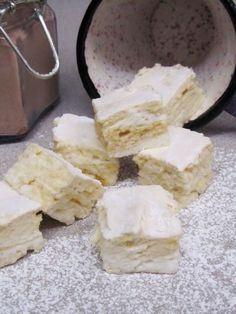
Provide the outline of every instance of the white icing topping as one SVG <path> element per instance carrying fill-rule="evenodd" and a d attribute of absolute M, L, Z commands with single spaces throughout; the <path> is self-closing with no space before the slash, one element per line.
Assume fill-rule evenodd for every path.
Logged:
<path fill-rule="evenodd" d="M 6 183 L 2 181 L 1 183 L 0 181 L 0 226 L 5 225 L 14 219 L 23 215 L 27 213 L 40 211 L 41 205 L 37 202 L 30 200 L 27 198 L 19 194 Z"/>
<path fill-rule="evenodd" d="M 149 156 L 156 159 L 161 160 L 176 167 L 179 171 L 183 171 L 185 169 L 189 166 L 195 164 L 198 160 L 198 158 L 204 148 L 212 144 L 209 138 L 200 133 L 188 130 L 183 128 L 170 126 L 168 129 L 169 139 L 170 143 L 169 146 L 151 149 L 146 150 L 142 151 L 139 155 L 140 157 L 145 156 Z"/>
<path fill-rule="evenodd" d="M 186 87 L 187 89 L 187 84 L 191 83 L 191 82 L 196 76 L 193 70 L 187 67 L 185 67 L 179 64 L 174 66 L 163 66 L 157 63 L 154 67 L 150 68 L 144 68 L 139 71 L 130 85 L 131 88 L 138 88 L 142 87 L 146 85 L 150 85 L 155 91 L 159 93 L 162 99 L 164 105 L 168 104 L 170 100 L 174 98 L 178 93 L 181 90 Z"/>
<path fill-rule="evenodd" d="M 61 117 L 59 117 L 54 120 L 55 127 L 53 129 L 53 133 L 54 141 L 60 144 L 65 145 L 71 145 L 80 147 L 85 148 L 90 148 L 97 149 L 101 151 L 105 151 L 105 150 L 98 137 L 95 127 L 95 123 L 93 119 L 87 117 L 70 114 L 65 114 Z"/>
<path fill-rule="evenodd" d="M 145 86 L 138 89 L 128 87 L 117 89 L 102 97 L 94 100 L 92 102 L 98 120 L 103 120 L 119 112 L 126 110 L 128 111 L 130 108 L 144 104 L 150 102 L 156 102 L 160 106 L 162 106 L 161 96 L 150 86 Z"/>
<path fill-rule="evenodd" d="M 101 221 L 101 232 L 106 240 L 119 238 L 126 235 L 136 235 L 140 237 L 153 238 L 162 238 L 179 237 L 181 234 L 181 226 L 179 220 L 174 215 L 177 205 L 173 199 L 172 195 L 159 186 L 135 186 L 131 187 L 125 187 L 118 190 L 112 190 L 105 192 L 103 197 L 98 206 L 102 206 L 106 211 L 106 221 Z"/>

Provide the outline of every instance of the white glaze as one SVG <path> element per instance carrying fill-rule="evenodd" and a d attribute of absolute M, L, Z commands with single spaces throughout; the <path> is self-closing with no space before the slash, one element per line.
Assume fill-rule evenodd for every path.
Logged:
<path fill-rule="evenodd" d="M 192 69 L 188 68 L 189 67 L 184 67 L 179 64 L 170 67 L 159 65 L 161 64 L 155 64 L 155 66 L 151 68 L 144 68 L 139 71 L 130 85 L 131 88 L 142 88 L 146 85 L 150 85 L 156 92 L 160 94 L 164 106 L 166 106 L 179 92 L 188 87 L 188 85 L 192 83 L 192 81 L 196 76 Z"/>
<path fill-rule="evenodd" d="M 92 101 L 94 109 L 95 110 L 97 119 L 100 121 L 104 120 L 113 115 L 119 112 L 131 109 L 131 108 L 145 104 L 145 103 L 156 102 L 157 106 L 162 107 L 162 101 L 161 97 L 152 87 L 148 86 L 143 86 L 138 89 L 127 87 L 118 89 L 111 92 L 99 98 Z"/>
<path fill-rule="evenodd" d="M 6 225 L 15 219 L 28 213 L 35 213 L 40 211 L 41 209 L 41 205 L 37 202 L 30 200 L 27 198 L 19 194 L 6 183 L 3 181 L 1 182 L 0 183 L 0 226 Z"/>
<path fill-rule="evenodd" d="M 101 151 L 105 151 L 105 150 L 98 137 L 96 132 L 94 119 L 89 118 L 84 116 L 79 116 L 72 114 L 65 114 L 61 117 L 59 117 L 54 120 L 55 127 L 53 129 L 53 135 L 54 141 L 61 145 L 70 145 L 79 147 L 84 148 L 89 148 L 96 149 Z"/>
<path fill-rule="evenodd" d="M 126 235 L 131 235 L 139 237 L 152 239 L 157 238 L 163 238 L 180 237 L 181 233 L 181 226 L 179 220 L 174 216 L 177 206 L 171 194 L 159 186 L 134 186 L 132 187 L 125 187 L 118 190 L 109 191 L 105 192 L 103 198 L 98 202 L 98 207 L 103 207 L 106 212 L 106 216 L 105 221 L 101 221 L 101 231 L 104 238 L 108 240 L 114 240 Z"/>
<path fill-rule="evenodd" d="M 175 167 L 180 171 L 184 170 L 189 166 L 195 164 L 198 160 L 199 156 L 205 147 L 206 147 L 212 144 L 209 138 L 200 133 L 177 127 L 168 127 L 169 140 L 170 142 L 168 146 L 164 147 L 151 149 L 142 151 L 139 155 L 154 158 L 158 160 L 161 160 Z"/>

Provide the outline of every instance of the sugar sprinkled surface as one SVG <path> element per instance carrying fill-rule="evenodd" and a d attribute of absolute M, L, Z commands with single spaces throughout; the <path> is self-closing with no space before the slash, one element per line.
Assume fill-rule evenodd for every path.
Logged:
<path fill-rule="evenodd" d="M 48 219 L 45 220 L 42 229 L 46 242 L 44 249 L 38 254 L 32 254 L 13 265 L 0 270 L 1 314 L 20 313 L 106 313 L 110 312 L 117 313 L 234 313 L 236 309 L 236 301 L 235 294 L 236 290 L 235 269 L 236 251 L 235 246 L 236 238 L 235 234 L 236 212 L 236 158 L 235 149 L 226 149 L 222 147 L 217 147 L 214 165 L 215 178 L 206 193 L 190 206 L 181 212 L 180 216 L 184 229 L 184 235 L 181 242 L 181 255 L 179 272 L 174 276 L 165 275 L 140 274 L 119 276 L 106 274 L 102 269 L 102 264 L 97 251 L 90 242 L 91 232 L 95 223 L 95 215 L 67 227 Z M 136 180 L 132 178 L 119 183 L 117 186 L 127 186 L 136 184 Z"/>

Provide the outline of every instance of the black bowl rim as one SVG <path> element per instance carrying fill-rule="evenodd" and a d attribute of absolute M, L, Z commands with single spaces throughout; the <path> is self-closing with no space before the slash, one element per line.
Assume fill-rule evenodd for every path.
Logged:
<path fill-rule="evenodd" d="M 78 32 L 76 52 L 77 54 L 77 63 L 79 72 L 83 85 L 91 99 L 99 98 L 100 95 L 95 86 L 88 72 L 88 66 L 86 62 L 85 53 L 85 45 L 88 32 L 94 15 L 99 5 L 101 4 L 102 0 L 92 0 L 87 9 Z M 196 129 L 205 125 L 215 118 L 226 108 L 233 96 L 236 90 L 236 64 L 232 78 L 228 86 L 225 91 L 217 101 L 205 112 L 196 119 L 186 124 L 185 123 L 185 127 L 191 129 Z M 236 6 L 232 0 L 219 0 L 224 6 L 228 13 L 230 17 L 236 33 Z"/>

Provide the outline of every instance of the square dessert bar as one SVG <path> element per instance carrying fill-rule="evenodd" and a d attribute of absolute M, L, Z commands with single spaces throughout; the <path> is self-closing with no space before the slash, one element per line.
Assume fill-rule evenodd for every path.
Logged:
<path fill-rule="evenodd" d="M 41 203 L 43 211 L 53 218 L 65 224 L 70 224 L 74 222 L 75 218 L 83 218 L 89 215 L 93 206 L 103 193 L 103 188 L 100 182 L 87 176 L 57 154 L 49 150 L 43 148 L 35 144 L 30 144 L 22 154 L 17 161 L 5 176 L 5 180 L 16 190 L 27 197 Z"/>
<path fill-rule="evenodd" d="M 166 118 L 162 111 L 162 101 L 160 96 L 151 87 L 145 87 L 145 89 L 140 88 L 139 90 L 127 88 L 118 89 L 100 98 L 92 100 L 95 116 L 97 130 L 101 139 L 105 145 L 109 155 L 113 157 L 122 157 L 134 154 L 143 149 L 151 147 L 149 142 L 152 138 L 157 136 L 165 131 L 167 127 Z"/>
<path fill-rule="evenodd" d="M 27 254 L 28 251 L 39 251 L 43 245 L 43 240 L 41 232 L 39 230 L 40 221 L 42 220 L 42 215 L 38 213 L 41 211 L 41 205 L 34 201 L 30 200 L 25 197 L 20 195 L 4 182 L 0 182 L 0 268 L 14 263 L 20 258 Z"/>
<path fill-rule="evenodd" d="M 153 273 L 174 273 L 178 270 L 179 248 L 179 241 L 182 234 L 180 221 L 175 215 L 177 211 L 177 204 L 170 193 L 166 191 L 160 186 L 134 186 L 130 187 L 124 187 L 117 190 L 107 190 L 104 194 L 102 199 L 97 203 L 98 223 L 95 235 L 95 241 L 98 245 L 103 262 L 103 267 L 107 272 L 120 274 L 123 273 L 148 272 Z"/>
<path fill-rule="evenodd" d="M 168 130 L 170 143 L 169 146 L 145 150 L 139 153 L 134 159 L 139 168 L 139 182 L 142 184 L 159 184 L 172 193 L 177 201 L 184 207 L 188 205 L 193 200 L 197 198 L 199 194 L 203 193 L 209 185 L 212 178 L 212 171 L 211 166 L 213 158 L 213 147 L 209 138 L 200 133 L 177 127 L 169 127 Z"/>
<path fill-rule="evenodd" d="M 206 97 L 204 92 L 197 82 L 196 75 L 192 69 L 181 65 L 169 66 L 164 66 L 157 64 L 151 68 L 144 68 L 139 71 L 130 85 L 131 88 L 142 88 L 145 86 L 150 85 L 161 97 L 163 102 L 164 110 L 168 118 L 168 124 L 176 126 L 182 126 L 189 121 L 195 118 L 205 105 L 206 103 Z"/>
<path fill-rule="evenodd" d="M 78 168 L 82 170 L 82 172 L 92 177 L 101 181 L 103 185 L 114 185 L 117 180 L 119 168 L 119 164 L 118 159 L 110 158 L 107 153 L 104 146 L 100 141 L 96 132 L 94 119 L 86 117 L 82 117 L 71 114 L 65 114 L 61 117 L 54 120 L 55 127 L 53 129 L 54 147 L 54 151 L 60 154 L 65 159 Z"/>

